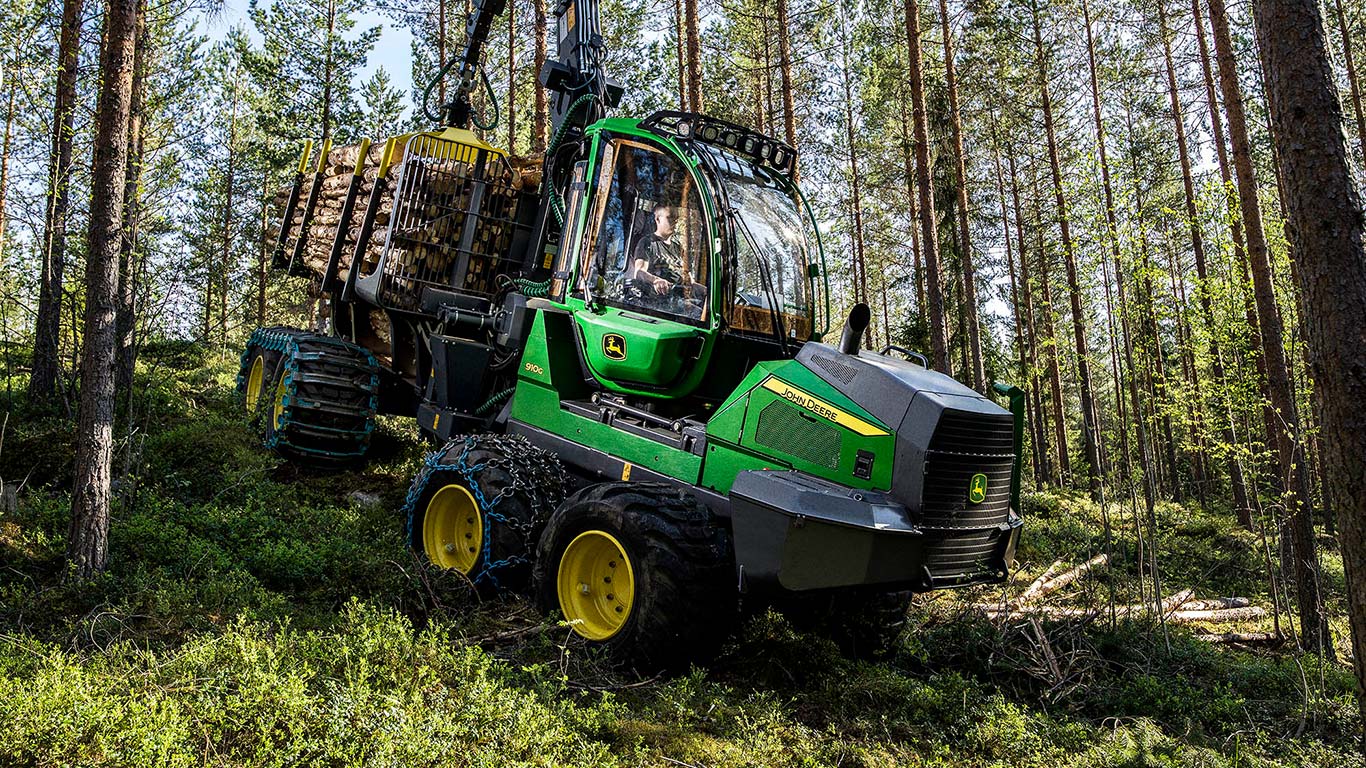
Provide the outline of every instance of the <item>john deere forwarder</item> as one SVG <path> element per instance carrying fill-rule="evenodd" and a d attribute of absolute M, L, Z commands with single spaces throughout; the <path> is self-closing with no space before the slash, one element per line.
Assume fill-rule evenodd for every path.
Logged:
<path fill-rule="evenodd" d="M 868 307 L 856 305 L 836 346 L 821 341 L 829 320 L 826 274 L 814 220 L 793 180 L 794 148 L 734 124 L 697 114 L 662 111 L 640 120 L 604 116 L 623 92 L 604 72 L 596 0 L 563 0 L 557 10 L 558 61 L 548 61 L 539 78 L 552 97 L 553 132 L 536 189 L 511 190 L 507 156 L 468 131 L 481 46 L 506 0 L 483 0 L 475 5 L 444 130 L 389 139 L 363 217 L 353 222 L 365 153 L 363 146 L 318 284 L 327 320 L 317 332 L 277 327 L 256 330 L 243 355 L 239 386 L 270 447 L 299 463 L 329 468 L 363 459 L 376 412 L 416 416 L 421 431 L 442 444 L 412 482 L 404 509 L 408 542 L 438 567 L 459 570 L 487 589 L 530 587 L 546 610 L 562 612 L 580 636 L 640 665 L 659 666 L 693 656 L 717 639 L 739 599 L 814 607 L 854 620 L 879 603 L 902 608 L 908 592 L 1003 581 L 1019 535 L 1017 446 L 1020 417 L 899 350 L 860 351 Z M 307 147 L 279 232 L 274 266 L 298 273 L 323 177 L 323 158 L 312 175 Z"/>

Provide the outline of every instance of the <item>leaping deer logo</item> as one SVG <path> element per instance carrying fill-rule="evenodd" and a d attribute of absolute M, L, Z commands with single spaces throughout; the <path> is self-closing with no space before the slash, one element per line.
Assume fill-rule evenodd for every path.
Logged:
<path fill-rule="evenodd" d="M 986 498 L 987 482 L 986 474 L 978 473 L 971 478 L 968 496 L 968 500 L 974 504 L 980 504 Z"/>
<path fill-rule="evenodd" d="M 626 345 L 624 337 L 618 334 L 606 334 L 603 338 L 603 353 L 608 359 L 615 360 L 624 360 L 626 357 Z"/>

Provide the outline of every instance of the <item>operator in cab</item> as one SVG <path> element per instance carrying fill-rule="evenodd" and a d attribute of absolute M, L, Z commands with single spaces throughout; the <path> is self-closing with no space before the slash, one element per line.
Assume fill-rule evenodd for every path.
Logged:
<path fill-rule="evenodd" d="M 632 278 L 630 282 L 633 303 L 669 311 L 680 311 L 695 318 L 700 316 L 701 304 L 695 300 L 703 298 L 705 291 L 703 287 L 685 278 L 689 265 L 685 263 L 682 242 L 677 229 L 678 209 L 674 206 L 659 202 L 653 208 L 654 230 L 636 242 L 632 255 Z M 694 299 L 693 302 L 680 302 L 679 299 Z"/>

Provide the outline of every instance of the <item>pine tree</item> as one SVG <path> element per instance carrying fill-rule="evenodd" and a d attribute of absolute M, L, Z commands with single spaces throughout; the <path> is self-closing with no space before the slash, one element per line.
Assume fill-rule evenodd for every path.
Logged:
<path fill-rule="evenodd" d="M 378 140 L 402 133 L 403 128 L 403 117 L 406 110 L 405 97 L 400 91 L 391 87 L 389 75 L 382 66 L 377 68 L 373 75 L 362 84 L 360 97 L 364 107 L 365 115 L 361 128 L 361 135 Z"/>

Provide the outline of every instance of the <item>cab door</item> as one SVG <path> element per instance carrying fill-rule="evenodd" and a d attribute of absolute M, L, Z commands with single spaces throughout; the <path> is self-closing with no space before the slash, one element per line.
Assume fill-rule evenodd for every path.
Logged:
<path fill-rule="evenodd" d="M 584 361 L 594 377 L 607 389 L 647 395 L 683 396 L 696 387 L 714 338 L 711 295 L 712 239 L 698 179 L 683 159 L 650 138 L 601 134 L 590 189 L 572 304 Z"/>

